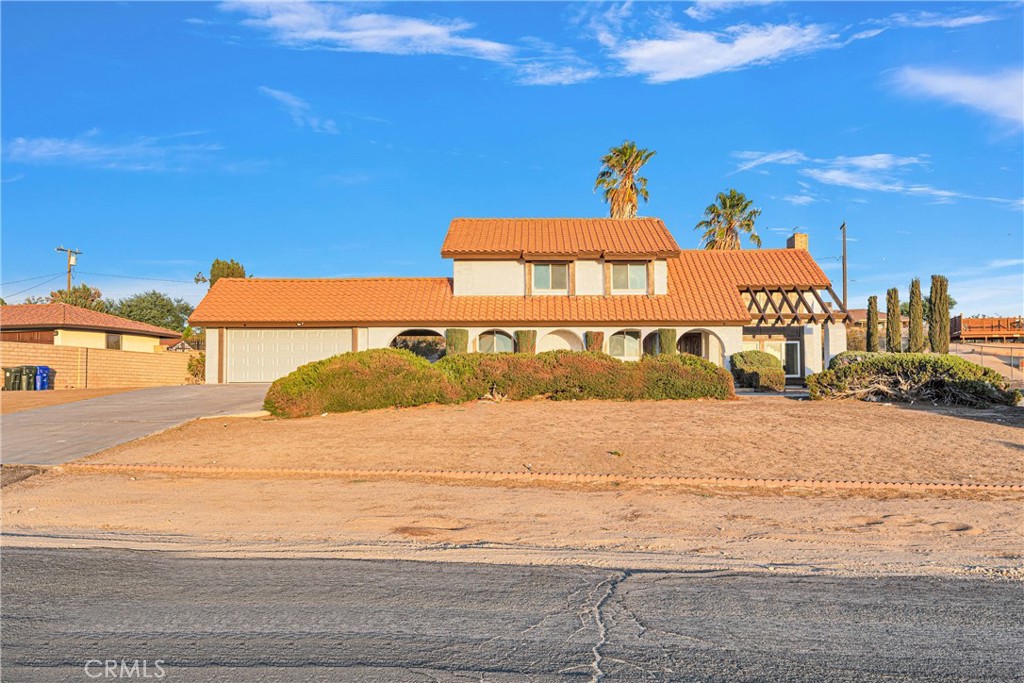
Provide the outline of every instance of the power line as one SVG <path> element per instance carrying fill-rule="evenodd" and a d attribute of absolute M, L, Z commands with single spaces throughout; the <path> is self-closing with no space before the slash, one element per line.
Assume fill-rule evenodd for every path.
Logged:
<path fill-rule="evenodd" d="M 32 277 L 19 280 L 11 281 L 4 283 L 0 283 L 0 286 L 6 286 L 23 282 L 45 278 L 63 274 L 64 273 L 58 273 L 56 274 L 50 274 Z"/>
<path fill-rule="evenodd" d="M 63 273 L 59 273 L 50 279 L 32 286 L 26 289 L 7 295 L 13 298 L 14 297 L 42 286 L 44 286 L 63 276 Z"/>
<path fill-rule="evenodd" d="M 156 278 L 136 276 L 129 276 L 110 274 L 99 273 L 79 270 L 78 274 L 118 278 L 136 280 L 145 280 L 163 282 L 177 283 L 196 284 L 193 280 L 180 280 Z"/>

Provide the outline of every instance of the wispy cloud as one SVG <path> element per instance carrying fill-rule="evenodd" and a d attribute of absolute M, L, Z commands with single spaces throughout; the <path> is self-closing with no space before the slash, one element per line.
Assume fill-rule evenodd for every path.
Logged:
<path fill-rule="evenodd" d="M 209 161 L 213 154 L 223 149 L 221 145 L 214 143 L 184 143 L 177 140 L 196 136 L 200 133 L 186 133 L 170 136 L 140 136 L 121 141 L 103 141 L 98 130 L 94 129 L 74 138 L 34 137 L 16 137 L 5 145 L 7 162 L 37 165 L 56 165 L 79 166 L 129 171 L 180 171 L 192 169 L 196 163 Z"/>
<path fill-rule="evenodd" d="M 662 37 L 627 40 L 611 51 L 612 56 L 620 61 L 627 73 L 642 76 L 651 84 L 698 78 L 715 73 L 738 70 L 751 66 L 768 64 L 837 45 L 836 38 L 819 25 L 769 24 L 760 26 L 736 25 L 719 32 L 690 31 L 670 23 L 661 27 Z"/>
<path fill-rule="evenodd" d="M 916 11 L 914 12 L 899 13 L 891 15 L 885 23 L 894 26 L 917 28 L 949 28 L 954 29 L 983 24 L 998 20 L 997 16 L 990 14 L 966 13 L 947 14 L 925 11 Z"/>
<path fill-rule="evenodd" d="M 817 201 L 816 198 L 808 194 L 800 194 L 798 195 L 787 195 L 782 198 L 785 201 L 796 206 L 806 206 Z"/>
<path fill-rule="evenodd" d="M 969 107 L 1018 126 L 1024 126 L 1024 69 L 1010 69 L 994 74 L 973 74 L 955 70 L 931 68 L 906 67 L 896 72 L 895 83 L 907 93 L 929 97 Z"/>
<path fill-rule="evenodd" d="M 684 10 L 685 14 L 692 19 L 703 22 L 728 11 L 743 8 L 748 8 L 753 6 L 773 4 L 778 0 L 698 0 Z"/>
<path fill-rule="evenodd" d="M 732 156 L 742 161 L 730 175 L 768 164 L 774 164 L 793 165 L 807 161 L 807 157 L 802 152 L 795 150 L 785 150 L 772 152 L 744 151 L 733 152 Z"/>
<path fill-rule="evenodd" d="M 262 94 L 278 102 L 289 115 L 296 126 L 301 127 L 307 127 L 315 133 L 338 134 L 337 126 L 334 120 L 327 118 L 322 118 L 313 114 L 311 107 L 305 100 L 291 93 L 281 90 L 261 86 L 257 89 Z"/>

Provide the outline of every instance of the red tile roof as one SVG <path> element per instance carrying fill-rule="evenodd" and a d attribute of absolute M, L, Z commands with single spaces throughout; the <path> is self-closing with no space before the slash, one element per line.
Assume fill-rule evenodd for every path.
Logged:
<path fill-rule="evenodd" d="M 0 329 L 7 330 L 40 329 L 80 329 L 126 333 L 163 338 L 180 338 L 181 334 L 172 330 L 88 309 L 61 303 L 28 304 L 0 306 Z"/>
<path fill-rule="evenodd" d="M 440 251 L 444 258 L 485 258 L 554 257 L 581 258 L 645 256 L 664 258 L 677 255 L 680 250 L 664 223 L 656 218 L 613 219 L 608 218 L 454 218 Z"/>
<path fill-rule="evenodd" d="M 429 325 L 511 323 L 748 323 L 751 317 L 740 297 L 741 286 L 827 287 L 828 279 L 806 251 L 785 249 L 725 252 L 685 251 L 668 260 L 668 295 L 558 296 L 454 296 L 449 278 L 284 279 L 220 278 L 191 316 L 192 324 L 207 326 L 232 326 L 268 324 L 345 325 Z"/>

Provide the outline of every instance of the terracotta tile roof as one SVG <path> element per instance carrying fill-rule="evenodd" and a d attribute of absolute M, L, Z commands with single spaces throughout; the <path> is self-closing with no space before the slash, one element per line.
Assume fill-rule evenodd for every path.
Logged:
<path fill-rule="evenodd" d="M 164 338 L 180 339 L 181 334 L 172 330 L 88 309 L 61 303 L 28 304 L 0 306 L 0 329 L 9 330 L 32 329 L 81 329 L 127 333 Z"/>
<path fill-rule="evenodd" d="M 607 218 L 454 218 L 451 223 L 440 252 L 444 258 L 506 258 L 558 256 L 570 258 L 594 258 L 602 256 L 622 257 L 646 255 L 662 258 L 677 255 L 680 250 L 664 223 L 656 218 L 615 219 Z"/>
<path fill-rule="evenodd" d="M 740 297 L 740 286 L 826 287 L 829 281 L 807 252 L 800 250 L 761 250 L 736 252 L 683 251 L 678 257 L 668 259 L 669 294 L 657 296 L 454 296 L 449 278 L 282 279 L 220 278 L 191 316 L 192 324 L 239 326 L 243 324 L 370 325 L 374 324 L 419 325 L 506 323 L 643 323 L 663 322 L 744 323 L 751 318 Z"/>

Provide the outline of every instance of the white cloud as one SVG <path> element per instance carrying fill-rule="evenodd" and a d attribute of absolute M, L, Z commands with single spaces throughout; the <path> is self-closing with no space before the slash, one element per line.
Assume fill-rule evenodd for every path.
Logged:
<path fill-rule="evenodd" d="M 516 69 L 517 73 L 516 82 L 522 85 L 569 85 L 587 81 L 599 76 L 601 72 L 595 68 L 586 66 L 561 65 L 544 62 L 526 62 L 518 65 Z"/>
<path fill-rule="evenodd" d="M 689 7 L 683 12 L 688 16 L 697 21 L 706 21 L 722 13 L 735 9 L 754 6 L 772 4 L 778 0 L 698 0 Z"/>
<path fill-rule="evenodd" d="M 312 114 L 310 105 L 303 99 L 289 92 L 261 86 L 257 90 L 262 94 L 276 100 L 291 117 L 297 127 L 308 127 L 313 131 L 318 133 L 337 134 L 338 130 L 334 120 L 316 116 Z"/>
<path fill-rule="evenodd" d="M 796 206 L 805 206 L 815 202 L 817 200 L 812 196 L 804 194 L 798 195 L 788 195 L 783 197 L 783 200 Z"/>
<path fill-rule="evenodd" d="M 198 162 L 207 160 L 212 154 L 223 149 L 219 144 L 211 143 L 184 144 L 172 140 L 198 135 L 198 133 L 187 133 L 165 137 L 143 136 L 120 142 L 105 142 L 99 139 L 99 132 L 95 128 L 75 138 L 19 137 L 10 140 L 5 146 L 7 162 L 39 165 L 68 165 L 131 171 L 177 171 L 186 170 Z"/>
<path fill-rule="evenodd" d="M 764 65 L 835 45 L 834 36 L 827 34 L 823 27 L 815 25 L 802 26 L 793 24 L 753 26 L 747 25 L 732 26 L 721 32 L 707 32 L 689 31 L 668 23 L 663 28 L 664 37 L 628 40 L 612 51 L 612 56 L 621 61 L 626 73 L 644 76 L 649 83 L 660 83 L 697 78 L 720 72 L 732 71 L 755 65 Z"/>
<path fill-rule="evenodd" d="M 1024 125 L 1024 69 L 1008 69 L 1000 73 L 983 75 L 943 69 L 907 67 L 898 71 L 895 77 L 896 83 L 909 93 L 926 96 L 969 107 L 1020 126 Z"/>
<path fill-rule="evenodd" d="M 802 152 L 795 150 L 787 150 L 772 152 L 744 151 L 733 152 L 732 156 L 744 161 L 730 175 L 737 172 L 746 171 L 765 164 L 776 164 L 791 165 L 801 163 L 807 161 L 807 157 Z"/>
<path fill-rule="evenodd" d="M 921 11 L 898 13 L 890 16 L 886 23 L 896 26 L 918 28 L 959 28 L 987 23 L 998 19 L 998 17 L 988 14 L 973 14 L 947 15 L 933 12 Z"/>
<path fill-rule="evenodd" d="M 221 5 L 224 10 L 242 12 L 250 16 L 242 23 L 267 31 L 279 44 L 299 48 L 315 48 L 400 55 L 433 54 L 464 56 L 494 61 L 505 61 L 511 58 L 516 50 L 513 46 L 466 35 L 475 25 L 460 19 L 436 18 L 431 20 L 387 14 L 352 11 L 352 6 L 323 3 L 228 2 Z"/>

